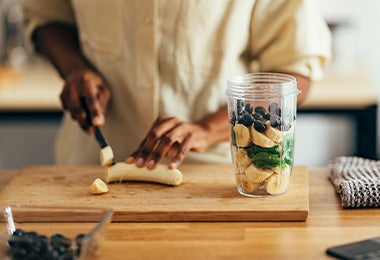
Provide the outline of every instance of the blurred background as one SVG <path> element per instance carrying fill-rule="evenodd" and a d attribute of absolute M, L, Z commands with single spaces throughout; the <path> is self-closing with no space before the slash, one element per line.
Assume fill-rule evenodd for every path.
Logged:
<path fill-rule="evenodd" d="M 380 28 L 377 28 L 380 23 L 380 0 L 316 0 L 318 7 L 328 23 L 333 37 L 333 60 L 329 67 L 323 80 L 314 83 L 310 96 L 306 102 L 298 111 L 295 156 L 295 164 L 313 167 L 325 166 L 333 158 L 344 155 L 354 155 L 374 159 L 379 159 L 380 138 L 378 105 L 380 93 L 380 73 L 376 72 L 380 65 Z M 58 97 L 63 83 L 51 65 L 43 59 L 28 52 L 23 37 L 22 11 L 18 0 L 0 0 L 0 168 L 7 169 L 18 168 L 30 165 L 54 163 L 54 141 L 62 114 Z"/>

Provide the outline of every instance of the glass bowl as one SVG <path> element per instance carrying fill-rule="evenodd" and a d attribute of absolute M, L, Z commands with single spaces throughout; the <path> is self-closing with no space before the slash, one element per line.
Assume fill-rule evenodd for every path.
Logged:
<path fill-rule="evenodd" d="M 113 210 L 108 208 L 89 208 L 67 207 L 40 207 L 18 206 L 7 206 L 2 209 L 0 220 L 1 227 L 0 232 L 0 259 L 69 259 L 78 260 L 91 259 L 97 252 L 105 236 L 108 225 L 112 221 Z"/>

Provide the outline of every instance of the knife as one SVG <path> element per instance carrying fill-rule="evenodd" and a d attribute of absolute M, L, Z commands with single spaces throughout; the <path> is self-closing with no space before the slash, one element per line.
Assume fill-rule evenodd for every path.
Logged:
<path fill-rule="evenodd" d="M 116 164 L 116 161 L 114 157 L 112 149 L 108 144 L 101 131 L 99 127 L 92 124 L 90 111 L 89 110 L 85 102 L 85 98 L 82 98 L 81 101 L 82 106 L 84 110 L 85 110 L 87 123 L 94 128 L 94 133 L 95 137 L 101 149 L 100 155 L 101 153 L 101 162 L 102 166 L 112 165 Z M 108 163 L 104 161 L 108 161 L 110 163 Z"/>

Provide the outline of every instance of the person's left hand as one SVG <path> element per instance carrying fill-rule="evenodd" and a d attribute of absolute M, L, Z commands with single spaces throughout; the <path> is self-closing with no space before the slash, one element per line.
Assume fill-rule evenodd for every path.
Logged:
<path fill-rule="evenodd" d="M 207 130 L 199 124 L 184 122 L 175 117 L 169 117 L 159 116 L 148 133 L 141 143 L 137 150 L 132 153 L 130 157 L 126 159 L 126 163 L 135 163 L 139 167 L 146 167 L 152 170 L 164 157 L 169 158 L 169 168 L 176 168 L 182 163 L 189 151 L 194 151 L 201 152 L 207 149 L 209 145 L 207 138 L 208 134 Z"/>

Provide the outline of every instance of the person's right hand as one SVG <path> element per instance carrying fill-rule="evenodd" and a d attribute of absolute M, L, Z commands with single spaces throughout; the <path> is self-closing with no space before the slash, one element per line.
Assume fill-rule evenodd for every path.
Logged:
<path fill-rule="evenodd" d="M 88 133 L 92 133 L 94 128 L 89 124 L 85 110 L 83 106 L 86 105 L 90 114 L 91 122 L 93 126 L 99 126 L 104 124 L 106 107 L 110 97 L 110 90 L 104 79 L 100 75 L 93 71 L 88 69 L 74 71 L 66 77 L 64 86 L 60 96 L 61 102 L 64 109 L 69 111 L 73 119 L 78 121 L 81 128 Z"/>

